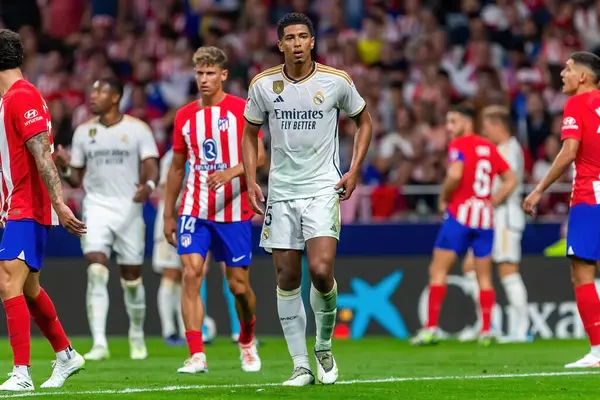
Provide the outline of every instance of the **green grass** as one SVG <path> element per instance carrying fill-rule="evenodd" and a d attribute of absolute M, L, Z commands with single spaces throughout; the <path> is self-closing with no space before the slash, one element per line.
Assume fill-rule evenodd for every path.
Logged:
<path fill-rule="evenodd" d="M 263 371 L 253 374 L 240 372 L 238 349 L 228 339 L 221 339 L 206 348 L 210 372 L 202 375 L 180 375 L 175 372 L 187 356 L 186 348 L 173 348 L 165 346 L 160 339 L 148 339 L 149 359 L 142 361 L 133 361 L 128 358 L 127 339 L 112 337 L 109 341 L 111 360 L 99 362 L 87 362 L 85 371 L 71 378 L 62 389 L 51 391 L 38 389 L 34 394 L 36 398 L 75 399 L 225 399 L 306 399 L 310 397 L 333 399 L 497 399 L 586 399 L 598 398 L 598 375 L 593 371 L 572 371 L 563 369 L 563 365 L 584 355 L 587 350 L 587 343 L 582 341 L 538 341 L 532 344 L 495 345 L 488 348 L 454 342 L 446 342 L 432 348 L 411 348 L 407 342 L 384 338 L 370 338 L 359 341 L 334 341 L 334 353 L 340 369 L 340 384 L 329 386 L 318 385 L 302 388 L 284 388 L 277 385 L 291 375 L 292 365 L 285 343 L 281 338 L 262 338 L 264 345 L 259 349 L 263 364 Z M 51 373 L 52 350 L 44 340 L 35 339 L 32 345 L 32 369 L 34 384 L 38 387 Z M 11 351 L 5 339 L 0 346 L 0 370 L 9 372 L 11 368 Z M 83 338 L 74 340 L 75 347 L 83 353 L 89 349 L 91 341 Z M 404 380 L 389 382 L 347 382 L 355 380 L 379 380 L 392 377 Z M 542 376 L 554 372 L 573 374 Z M 520 375 L 511 377 L 496 377 L 507 374 Z M 0 398 L 16 395 L 0 393 Z"/>

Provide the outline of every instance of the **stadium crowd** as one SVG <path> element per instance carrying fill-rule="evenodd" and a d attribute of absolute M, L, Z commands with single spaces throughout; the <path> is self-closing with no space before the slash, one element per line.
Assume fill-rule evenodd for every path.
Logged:
<path fill-rule="evenodd" d="M 445 113 L 452 104 L 468 100 L 478 109 L 490 104 L 506 104 L 514 114 L 514 132 L 525 150 L 527 182 L 535 183 L 542 178 L 559 149 L 562 108 L 566 98 L 561 92 L 560 70 L 571 52 L 581 49 L 600 53 L 600 1 L 554 0 L 243 0 L 12 0 L 1 2 L 0 25 L 20 32 L 26 46 L 25 76 L 40 89 L 50 105 L 56 143 L 69 147 L 75 127 L 91 117 L 85 98 L 96 78 L 115 74 L 126 84 L 121 106 L 124 111 L 146 121 L 151 126 L 161 153 L 170 148 L 173 117 L 178 108 L 197 95 L 191 59 L 194 51 L 199 45 L 218 45 L 226 50 L 231 64 L 227 92 L 244 97 L 250 80 L 259 72 L 282 61 L 276 45 L 275 22 L 288 11 L 302 12 L 310 16 L 317 28 L 316 60 L 349 73 L 367 102 L 374 121 L 374 141 L 362 177 L 362 185 L 343 209 L 343 221 L 383 220 L 432 213 L 435 209 L 435 195 L 402 195 L 403 186 L 439 184 L 444 175 L 448 136 L 444 128 Z M 353 126 L 343 119 L 340 124 L 340 158 L 344 170 L 351 162 Z M 550 194 L 540 209 L 541 214 L 565 214 L 568 207 L 568 194 Z M 261 172 L 266 185 L 267 170 Z M 268 149 L 268 129 L 264 132 Z"/>

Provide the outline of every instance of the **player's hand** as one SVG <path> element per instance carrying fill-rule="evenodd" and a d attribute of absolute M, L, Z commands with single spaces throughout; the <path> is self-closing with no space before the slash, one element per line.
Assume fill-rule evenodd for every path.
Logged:
<path fill-rule="evenodd" d="M 264 212 L 259 205 L 259 200 L 261 203 L 265 201 L 261 188 L 259 184 L 255 182 L 252 183 L 248 184 L 248 197 L 250 204 L 251 208 L 253 212 L 259 215 L 264 215 Z"/>
<path fill-rule="evenodd" d="M 342 177 L 335 187 L 335 190 L 339 192 L 341 189 L 340 196 L 341 201 L 347 200 L 350 198 L 356 187 L 358 176 L 358 172 L 351 170 L 342 176 Z"/>
<path fill-rule="evenodd" d="M 210 189 L 214 191 L 231 181 L 233 177 L 229 169 L 225 170 L 217 171 L 213 173 L 208 176 L 207 183 Z"/>
<path fill-rule="evenodd" d="M 526 213 L 530 215 L 535 216 L 536 212 L 536 207 L 541 198 L 543 194 L 543 192 L 537 188 L 529 194 L 525 199 L 523 203 L 523 208 Z"/>
<path fill-rule="evenodd" d="M 168 218 L 164 218 L 164 232 L 163 232 L 166 239 L 170 244 L 176 247 L 177 247 L 177 234 L 176 236 L 177 228 L 177 221 L 175 217 L 170 217 Z"/>
<path fill-rule="evenodd" d="M 439 213 L 444 214 L 447 210 L 447 203 L 444 201 L 440 199 L 439 201 L 438 199 L 438 211 Z M 441 199 L 441 196 L 440 197 Z"/>
<path fill-rule="evenodd" d="M 58 216 L 61 225 L 71 233 L 79 237 L 83 236 L 87 231 L 85 224 L 77 219 L 71 209 L 64 203 L 60 203 L 59 205 L 54 207 L 54 209 Z"/>
<path fill-rule="evenodd" d="M 142 203 L 146 201 L 149 197 L 153 191 L 152 188 L 145 184 L 139 184 L 135 194 L 133 198 L 133 201 L 137 203 Z"/>
<path fill-rule="evenodd" d="M 57 166 L 62 169 L 67 168 L 69 165 L 70 159 L 70 155 L 68 151 L 61 145 L 58 145 L 54 152 L 54 159 Z"/>

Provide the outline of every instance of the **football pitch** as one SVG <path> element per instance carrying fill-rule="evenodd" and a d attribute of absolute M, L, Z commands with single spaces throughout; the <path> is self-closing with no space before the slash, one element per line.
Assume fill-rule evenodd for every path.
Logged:
<path fill-rule="evenodd" d="M 37 391 L 24 394 L 0 392 L 0 399 L 24 397 L 67 399 L 223 399 L 304 399 L 317 397 L 328 399 L 476 399 L 598 399 L 600 370 L 566 370 L 561 366 L 584 355 L 588 349 L 586 341 L 537 341 L 531 344 L 494 345 L 489 348 L 449 341 L 430 348 L 412 348 L 407 342 L 386 338 L 370 338 L 357 341 L 334 341 L 334 353 L 340 369 L 340 378 L 337 384 L 330 386 L 317 385 L 300 388 L 283 388 L 279 384 L 291 375 L 292 364 L 283 338 L 261 338 L 263 344 L 259 349 L 264 368 L 258 373 L 245 373 L 241 371 L 237 347 L 225 337 L 206 347 L 210 373 L 184 376 L 175 372 L 187 355 L 186 348 L 166 347 L 159 338 L 148 339 L 149 359 L 142 361 L 129 360 L 127 339 L 123 338 L 109 338 L 111 359 L 99 362 L 87 361 L 86 370 L 68 380 L 63 389 L 43 390 L 38 387 L 51 373 L 52 350 L 44 340 L 36 338 L 32 344 L 32 372 Z M 0 347 L 1 360 L 0 370 L 9 372 L 11 368 L 11 350 L 6 340 L 2 340 Z M 89 349 L 91 341 L 85 338 L 73 340 L 76 349 L 83 353 Z"/>

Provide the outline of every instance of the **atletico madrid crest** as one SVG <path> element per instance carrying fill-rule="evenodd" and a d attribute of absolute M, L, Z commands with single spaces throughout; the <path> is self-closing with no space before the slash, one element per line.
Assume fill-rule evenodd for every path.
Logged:
<path fill-rule="evenodd" d="M 227 117 L 223 117 L 218 119 L 218 129 L 221 131 L 227 131 L 229 128 L 229 118 Z"/>

